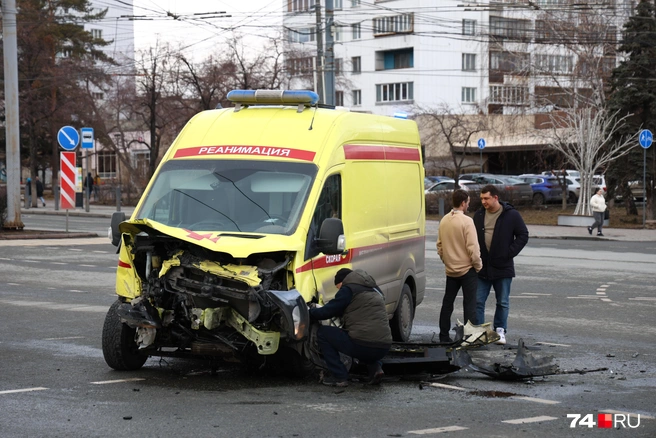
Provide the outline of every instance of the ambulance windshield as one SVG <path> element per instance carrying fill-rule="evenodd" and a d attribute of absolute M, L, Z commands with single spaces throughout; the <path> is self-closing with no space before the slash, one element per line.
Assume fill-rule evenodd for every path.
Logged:
<path fill-rule="evenodd" d="M 248 232 L 290 235 L 296 228 L 317 171 L 315 164 L 268 161 L 236 160 L 172 160 L 163 164 L 138 213 L 136 218 L 153 220 L 168 226 L 187 229 L 191 231 L 234 232 Z"/>

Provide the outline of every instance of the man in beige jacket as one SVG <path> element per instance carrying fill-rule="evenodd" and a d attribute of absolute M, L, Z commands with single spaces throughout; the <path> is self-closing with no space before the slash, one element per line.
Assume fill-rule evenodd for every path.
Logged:
<path fill-rule="evenodd" d="M 446 286 L 439 320 L 440 332 L 439 337 L 441 342 L 452 342 L 449 333 L 451 326 L 450 319 L 454 309 L 454 302 L 460 288 L 463 290 L 464 324 L 468 321 L 476 323 L 476 296 L 478 280 L 477 272 L 482 269 L 482 262 L 480 254 L 480 248 L 473 220 L 465 214 L 469 208 L 470 198 L 466 191 L 459 189 L 453 192 L 452 197 L 453 209 L 443 217 L 439 224 L 437 246 L 438 254 L 445 265 L 446 277 Z"/>

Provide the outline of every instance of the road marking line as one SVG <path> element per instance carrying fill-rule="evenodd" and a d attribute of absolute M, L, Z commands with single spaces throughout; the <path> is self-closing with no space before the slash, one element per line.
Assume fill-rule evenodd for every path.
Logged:
<path fill-rule="evenodd" d="M 599 286 L 605 288 L 609 287 L 609 284 L 605 284 L 603 285 Z"/>
<path fill-rule="evenodd" d="M 21 285 L 18 283 L 5 283 L 8 285 L 17 286 Z"/>
<path fill-rule="evenodd" d="M 522 293 L 522 295 L 526 294 L 527 295 L 531 295 L 546 296 L 550 296 L 553 294 L 541 293 Z"/>
<path fill-rule="evenodd" d="M 106 254 L 109 252 L 105 251 L 95 250 L 91 252 L 95 253 Z"/>
<path fill-rule="evenodd" d="M 606 290 L 606 288 L 597 288 L 596 291 L 600 291 L 605 292 Z"/>
<path fill-rule="evenodd" d="M 444 288 L 437 288 L 429 287 L 425 287 L 426 290 L 441 290 Z"/>
<path fill-rule="evenodd" d="M 23 260 L 23 262 L 28 263 L 40 263 L 40 261 L 34 260 Z"/>
<path fill-rule="evenodd" d="M 36 387 L 34 388 L 21 389 L 0 391 L 0 394 L 21 393 L 24 392 L 38 391 L 42 390 L 46 390 L 49 388 L 41 387 Z"/>
<path fill-rule="evenodd" d="M 558 346 L 569 347 L 572 345 L 567 344 L 563 344 L 546 342 L 536 342 L 536 345 L 545 345 Z"/>
<path fill-rule="evenodd" d="M 596 296 L 580 296 L 576 297 L 565 297 L 568 299 L 580 299 L 595 300 L 599 298 Z"/>
<path fill-rule="evenodd" d="M 503 423 L 516 424 L 522 424 L 538 422 L 547 421 L 557 420 L 558 418 L 557 417 L 543 416 L 539 416 L 537 417 L 533 417 L 521 419 L 510 420 L 506 420 L 502 421 Z"/>
<path fill-rule="evenodd" d="M 605 297 L 606 293 L 604 292 L 597 292 L 596 295 L 604 295 Z"/>
<path fill-rule="evenodd" d="M 89 265 L 85 264 L 81 264 L 77 266 L 86 267 L 96 267 L 96 265 Z"/>
<path fill-rule="evenodd" d="M 70 248 L 67 250 L 72 251 L 78 251 L 78 252 L 82 251 L 82 249 L 76 248 Z"/>
<path fill-rule="evenodd" d="M 80 336 L 72 336 L 68 337 L 50 338 L 46 338 L 43 340 L 47 341 L 62 340 L 80 339 L 84 339 L 84 337 Z"/>
<path fill-rule="evenodd" d="M 130 378 L 126 379 L 112 380 L 102 381 L 90 382 L 90 384 L 102 385 L 103 384 L 123 383 L 128 382 L 140 381 L 147 380 L 144 378 Z"/>
<path fill-rule="evenodd" d="M 521 296 L 516 296 L 513 298 L 521 298 L 536 299 L 540 297 L 536 296 L 532 296 L 528 295 L 523 296 L 519 295 Z"/>
<path fill-rule="evenodd" d="M 65 265 L 68 263 L 60 262 L 50 262 L 51 264 L 60 265 Z"/>
<path fill-rule="evenodd" d="M 646 419 L 653 420 L 656 418 L 655 417 L 647 415 L 640 414 L 624 411 L 614 410 L 602 409 L 598 412 L 605 413 L 620 414 L 636 416 L 639 415 L 641 419 Z"/>
<path fill-rule="evenodd" d="M 80 293 L 82 293 L 86 291 L 76 290 L 69 290 L 69 292 Z"/>
<path fill-rule="evenodd" d="M 434 434 L 446 432 L 458 431 L 462 430 L 466 430 L 469 428 L 458 426 L 448 426 L 446 427 L 434 428 L 421 430 L 409 431 L 406 433 L 410 434 L 421 435 L 430 434 Z"/>
<path fill-rule="evenodd" d="M 511 396 L 510 398 L 514 399 L 523 400 L 539 403 L 546 404 L 558 404 L 561 402 L 557 401 L 549 400 L 546 399 L 536 398 L 525 396 Z"/>
<path fill-rule="evenodd" d="M 601 301 L 606 302 L 612 302 L 612 300 L 607 298 L 602 298 Z"/>
<path fill-rule="evenodd" d="M 429 386 L 431 386 L 439 388 L 449 389 L 463 391 L 467 391 L 469 390 L 461 387 L 437 383 L 429 383 Z"/>
<path fill-rule="evenodd" d="M 638 301 L 656 301 L 656 297 L 637 297 L 633 298 L 629 298 L 629 300 Z"/>
<path fill-rule="evenodd" d="M 8 258 L 0 257 L 0 260 L 4 260 L 9 261 L 12 259 Z"/>

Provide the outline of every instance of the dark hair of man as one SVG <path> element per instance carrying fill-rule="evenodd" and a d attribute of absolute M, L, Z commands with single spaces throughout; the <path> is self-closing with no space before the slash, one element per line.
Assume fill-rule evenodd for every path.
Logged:
<path fill-rule="evenodd" d="M 481 194 L 489 193 L 492 196 L 499 196 L 499 192 L 497 187 L 493 185 L 489 184 L 484 186 L 483 186 L 480 191 Z"/>
<path fill-rule="evenodd" d="M 464 201 L 465 203 L 469 197 L 468 193 L 464 190 L 460 189 L 455 189 L 452 195 L 452 200 L 453 208 L 458 209 Z"/>

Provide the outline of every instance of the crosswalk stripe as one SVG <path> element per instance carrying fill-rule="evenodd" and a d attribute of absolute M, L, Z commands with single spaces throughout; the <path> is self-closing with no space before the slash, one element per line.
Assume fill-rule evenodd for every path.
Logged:
<path fill-rule="evenodd" d="M 422 435 L 428 434 L 432 434 L 448 432 L 465 430 L 469 428 L 458 426 L 447 426 L 445 427 L 435 428 L 429 429 L 410 431 L 406 432 L 409 434 Z"/>
<path fill-rule="evenodd" d="M 510 420 L 506 420 L 502 421 L 503 423 L 514 424 L 522 424 L 539 422 L 556 420 L 558 419 L 557 417 L 543 416 L 537 416 L 539 417 L 534 417 L 519 419 Z"/>

